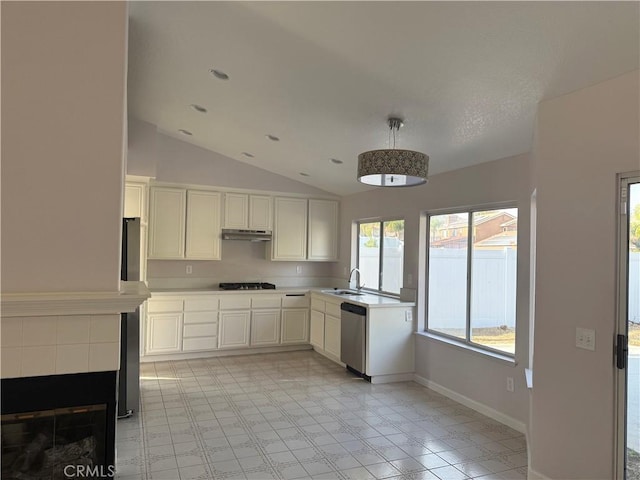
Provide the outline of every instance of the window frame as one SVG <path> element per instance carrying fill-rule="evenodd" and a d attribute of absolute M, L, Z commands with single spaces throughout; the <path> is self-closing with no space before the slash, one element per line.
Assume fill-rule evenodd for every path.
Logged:
<path fill-rule="evenodd" d="M 485 354 L 508 360 L 514 362 L 517 354 L 518 320 L 517 312 L 518 298 L 518 270 L 516 270 L 515 303 L 516 307 L 514 353 L 509 352 L 471 341 L 471 293 L 473 240 L 474 232 L 472 223 L 474 214 L 478 212 L 506 209 L 516 209 L 518 220 L 520 217 L 520 209 L 515 201 L 505 202 L 432 210 L 424 212 L 425 218 L 425 241 L 422 245 L 425 249 L 424 290 L 424 329 L 422 333 L 432 338 Z M 429 272 L 431 235 L 430 234 L 431 217 L 450 214 L 464 214 L 468 214 L 467 227 L 467 264 L 465 320 L 465 339 L 429 328 L 429 290 L 430 276 Z M 516 248 L 519 244 L 520 229 L 518 229 Z M 516 263 L 518 260 L 519 250 L 516 254 Z"/>
<path fill-rule="evenodd" d="M 379 247 L 378 266 L 378 290 L 365 286 L 361 289 L 370 292 L 387 296 L 399 298 L 400 292 L 396 293 L 382 290 L 384 270 L 383 254 L 384 254 L 384 222 L 401 221 L 406 225 L 406 219 L 403 217 L 397 217 L 379 218 L 367 219 L 360 219 L 355 222 L 356 249 L 355 262 L 356 267 L 360 272 L 360 228 L 361 224 L 367 224 L 378 223 L 380 227 Z M 404 285 L 404 243 L 403 245 L 403 257 L 401 283 L 400 290 Z"/>

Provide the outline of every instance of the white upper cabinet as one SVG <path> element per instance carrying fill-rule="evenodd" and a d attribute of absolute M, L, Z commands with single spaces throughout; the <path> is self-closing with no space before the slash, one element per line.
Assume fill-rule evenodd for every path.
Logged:
<path fill-rule="evenodd" d="M 299 261 L 303 260 L 318 261 L 338 261 L 338 225 L 339 203 L 334 200 L 322 200 L 298 198 L 276 197 L 275 202 L 274 228 L 272 246 L 272 260 L 278 260 Z"/>
<path fill-rule="evenodd" d="M 149 259 L 174 259 L 217 260 L 221 259 L 220 250 L 220 194 L 216 192 L 191 190 L 168 187 L 151 187 L 150 192 Z"/>
<path fill-rule="evenodd" d="M 144 224 L 147 222 L 147 218 L 146 203 L 147 197 L 146 193 L 147 185 L 143 183 L 131 182 L 125 182 L 124 207 L 123 218 L 132 218 L 137 217 L 141 218 L 141 223 Z"/>
<path fill-rule="evenodd" d="M 225 193 L 224 198 L 224 228 L 235 229 L 244 229 L 248 228 L 248 194 L 229 193 Z"/>
<path fill-rule="evenodd" d="M 322 200 L 310 199 L 308 205 L 309 218 L 308 235 L 308 260 L 317 261 L 336 261 L 338 257 L 338 202 L 333 200 Z"/>
<path fill-rule="evenodd" d="M 262 195 L 251 195 L 239 193 L 225 193 L 224 218 L 224 228 L 235 229 L 271 230 L 272 216 L 271 197 Z"/>
<path fill-rule="evenodd" d="M 272 200 L 270 196 L 256 195 L 249 195 L 249 220 L 248 228 L 254 230 L 272 230 Z"/>
<path fill-rule="evenodd" d="M 162 187 L 152 187 L 150 191 L 149 248 L 148 259 L 183 259 L 185 254 L 186 202 L 186 189 Z"/>
<path fill-rule="evenodd" d="M 272 244 L 272 260 L 291 261 L 295 261 L 306 260 L 307 254 L 307 199 L 301 198 L 275 197 L 274 202 L 274 228 Z"/>
<path fill-rule="evenodd" d="M 221 196 L 218 192 L 196 191 L 189 190 L 187 194 L 186 242 L 185 258 L 190 259 L 217 260 L 221 258 L 220 206 Z"/>

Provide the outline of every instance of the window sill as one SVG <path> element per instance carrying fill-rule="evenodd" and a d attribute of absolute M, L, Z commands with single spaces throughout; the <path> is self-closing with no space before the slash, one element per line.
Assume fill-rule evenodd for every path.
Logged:
<path fill-rule="evenodd" d="M 499 361 L 513 367 L 517 366 L 517 360 L 513 357 L 508 355 L 504 355 L 497 352 L 491 351 L 449 338 L 433 334 L 427 331 L 419 331 L 414 333 L 418 336 L 425 337 L 452 346 L 452 347 L 461 349 L 465 351 L 480 354 L 485 357 Z"/>

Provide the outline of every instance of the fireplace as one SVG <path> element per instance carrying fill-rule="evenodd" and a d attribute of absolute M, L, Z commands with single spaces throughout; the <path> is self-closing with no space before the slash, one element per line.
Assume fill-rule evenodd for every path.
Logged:
<path fill-rule="evenodd" d="M 93 372 L 89 373 L 8 379 L 2 379 L 2 423 L 1 478 L 6 479 L 41 480 L 79 478 L 109 478 L 114 476 L 117 372 Z"/>

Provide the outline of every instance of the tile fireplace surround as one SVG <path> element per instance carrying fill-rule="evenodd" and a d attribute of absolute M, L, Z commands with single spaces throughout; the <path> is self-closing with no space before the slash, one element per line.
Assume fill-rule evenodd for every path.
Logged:
<path fill-rule="evenodd" d="M 60 458 L 73 465 L 94 465 L 112 468 L 114 462 L 117 383 L 120 355 L 120 333 L 121 313 L 134 311 L 150 295 L 143 282 L 122 282 L 120 292 L 25 294 L 2 294 L 1 336 L 2 436 L 14 434 L 15 442 L 2 442 L 3 474 L 18 474 L 34 464 L 26 460 L 36 448 L 49 460 L 48 473 L 64 467 Z M 70 422 L 79 428 L 74 442 L 66 445 L 68 451 L 77 450 L 89 440 L 100 447 L 89 456 L 73 457 L 64 452 L 65 445 L 60 446 L 58 433 L 47 429 L 47 418 L 56 416 L 64 420 L 48 422 L 54 425 L 67 425 L 63 438 L 74 437 L 67 426 Z M 105 413 L 86 416 L 98 419 L 92 427 L 71 418 L 95 409 Z M 13 461 L 13 470 L 5 470 L 5 457 Z M 58 474 L 51 473 L 51 478 L 58 478 Z"/>

